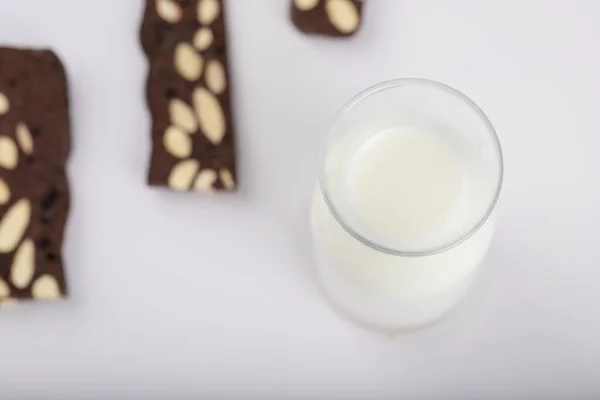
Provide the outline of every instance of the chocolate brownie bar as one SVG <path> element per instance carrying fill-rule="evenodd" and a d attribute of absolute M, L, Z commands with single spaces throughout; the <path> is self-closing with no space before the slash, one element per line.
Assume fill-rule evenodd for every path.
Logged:
<path fill-rule="evenodd" d="M 70 147 L 67 83 L 64 68 L 55 54 L 48 50 L 32 50 L 0 48 L 0 305 L 24 299 L 49 299 L 64 297 L 67 291 L 61 252 L 64 231 L 69 205 L 69 193 L 65 169 Z"/>
<path fill-rule="evenodd" d="M 308 34 L 315 34 L 338 37 L 350 36 L 357 32 L 361 23 L 363 0 L 291 0 L 291 14 L 292 20 L 296 27 L 301 31 Z"/>
<path fill-rule="evenodd" d="M 147 182 L 152 186 L 166 186 L 175 191 L 194 191 L 233 190 L 236 186 L 236 169 L 233 118 L 230 101 L 230 86 L 225 25 L 224 0 L 147 0 L 140 34 L 142 46 L 149 62 L 149 74 L 147 84 L 147 101 L 152 117 L 152 151 Z"/>

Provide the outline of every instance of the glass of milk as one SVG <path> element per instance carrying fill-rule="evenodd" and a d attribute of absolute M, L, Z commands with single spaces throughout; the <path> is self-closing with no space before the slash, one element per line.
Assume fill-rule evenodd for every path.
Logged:
<path fill-rule="evenodd" d="M 382 83 L 363 91 L 345 105 L 336 117 L 322 145 L 319 164 L 319 178 L 311 209 L 311 223 L 317 259 L 317 270 L 324 292 L 338 310 L 362 324 L 392 332 L 420 327 L 438 320 L 461 301 L 474 278 L 491 241 L 495 220 L 494 209 L 502 186 L 503 162 L 500 144 L 491 123 L 477 105 L 458 91 L 440 83 L 418 79 L 402 79 Z"/>

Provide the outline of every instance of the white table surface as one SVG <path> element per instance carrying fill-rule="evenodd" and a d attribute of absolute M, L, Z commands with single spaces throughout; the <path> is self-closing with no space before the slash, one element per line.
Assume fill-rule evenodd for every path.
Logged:
<path fill-rule="evenodd" d="M 228 5 L 239 147 L 241 190 L 237 195 L 204 196 L 176 194 L 144 186 L 149 150 L 149 116 L 143 97 L 147 65 L 137 40 L 142 0 L 0 0 L 0 43 L 54 47 L 69 71 L 74 145 L 70 167 L 73 206 L 68 225 L 65 253 L 71 296 L 68 301 L 13 307 L 0 312 L 0 399 L 218 399 L 542 399 L 600 399 L 600 4 L 597 0 L 367 0 L 364 28 L 355 40 L 337 41 L 308 38 L 295 31 L 288 19 L 287 0 L 230 0 Z M 463 307 L 432 328 L 392 339 L 357 327 L 338 317 L 321 298 L 309 274 L 312 263 L 307 226 L 307 199 L 314 183 L 318 145 L 332 116 L 347 99 L 370 84 L 397 77 L 422 77 L 441 81 L 462 90 L 483 108 L 496 128 L 503 144 L 506 166 L 497 230 L 482 276 Z"/>

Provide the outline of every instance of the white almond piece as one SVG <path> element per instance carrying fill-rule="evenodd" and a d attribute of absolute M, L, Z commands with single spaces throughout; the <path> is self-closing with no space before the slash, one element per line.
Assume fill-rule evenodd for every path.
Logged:
<path fill-rule="evenodd" d="M 165 132 L 163 138 L 163 144 L 165 148 L 169 153 L 175 157 L 182 159 L 186 158 L 190 156 L 192 152 L 192 142 L 189 134 L 184 131 L 180 128 L 175 126 L 170 126 Z"/>
<path fill-rule="evenodd" d="M 25 239 L 19 247 L 15 254 L 12 265 L 10 278 L 14 286 L 20 289 L 26 288 L 30 283 L 34 275 L 35 269 L 35 247 L 33 241 L 30 239 Z"/>
<path fill-rule="evenodd" d="M 194 36 L 193 41 L 194 46 L 197 50 L 202 51 L 206 49 L 213 43 L 214 39 L 214 35 L 211 29 L 206 27 L 203 27 L 198 30 Z"/>
<path fill-rule="evenodd" d="M 14 141 L 10 137 L 6 136 L 0 136 L 0 167 L 11 170 L 15 168 L 18 162 L 18 149 Z"/>
<path fill-rule="evenodd" d="M 34 142 L 32 136 L 28 127 L 23 123 L 19 123 L 16 127 L 16 135 L 17 141 L 23 152 L 28 155 L 32 153 L 34 148 Z"/>
<path fill-rule="evenodd" d="M 7 283 L 1 278 L 0 279 L 0 299 L 4 299 L 10 296 L 10 289 Z"/>
<path fill-rule="evenodd" d="M 168 183 L 169 187 L 175 191 L 186 191 L 190 189 L 193 180 L 199 168 L 199 163 L 195 160 L 191 159 L 180 162 L 174 166 L 168 178 Z"/>
<path fill-rule="evenodd" d="M 318 5 L 319 1 L 320 0 L 294 0 L 295 7 L 300 10 L 303 11 L 307 11 L 314 8 Z"/>
<path fill-rule="evenodd" d="M 179 74 L 185 79 L 189 81 L 194 81 L 199 79 L 202 73 L 203 65 L 203 59 L 189 43 L 179 43 L 175 49 L 174 61 L 175 67 Z"/>
<path fill-rule="evenodd" d="M 359 12 L 354 4 L 348 0 L 326 0 L 326 12 L 331 23 L 342 33 L 350 33 L 355 31 L 358 27 L 360 20 Z"/>
<path fill-rule="evenodd" d="M 0 178 L 0 205 L 3 205 L 7 203 L 10 199 L 11 194 L 10 189 L 4 180 Z"/>
<path fill-rule="evenodd" d="M 8 99 L 1 91 L 0 93 L 0 115 L 6 114 L 9 110 L 10 108 L 10 104 Z"/>
<path fill-rule="evenodd" d="M 221 94 L 225 89 L 227 84 L 225 70 L 222 64 L 217 60 L 212 60 L 207 63 L 205 77 L 207 86 L 213 93 L 217 94 Z"/>
<path fill-rule="evenodd" d="M 60 291 L 59 286 L 54 277 L 50 275 L 44 275 L 40 277 L 33 283 L 31 292 L 33 297 L 37 299 L 56 299 L 62 297 Z"/>
<path fill-rule="evenodd" d="M 219 102 L 216 97 L 204 88 L 196 88 L 193 93 L 193 101 L 194 105 L 202 131 L 210 142 L 216 145 L 222 141 L 225 134 L 225 120 L 223 112 Z"/>
<path fill-rule="evenodd" d="M 8 253 L 14 250 L 17 245 L 20 241 L 29 224 L 31 213 L 31 205 L 29 199 L 23 198 L 10 207 L 0 222 L 0 253 Z"/>
<path fill-rule="evenodd" d="M 190 106 L 181 100 L 177 99 L 172 99 L 169 104 L 169 112 L 171 123 L 183 129 L 189 133 L 194 133 L 197 129 L 197 120 L 193 110 Z"/>
<path fill-rule="evenodd" d="M 214 170 L 210 169 L 200 171 L 198 175 L 194 184 L 194 189 L 199 192 L 211 192 L 215 189 L 213 186 L 217 179 L 217 174 Z"/>
<path fill-rule="evenodd" d="M 234 188 L 235 188 L 235 183 L 233 177 L 231 173 L 228 169 L 224 168 L 219 171 L 219 175 L 222 183 L 225 188 L 230 190 Z"/>
<path fill-rule="evenodd" d="M 179 5 L 175 1 L 169 0 L 156 0 L 156 9 L 158 14 L 161 18 L 167 22 L 174 24 L 180 21 L 182 17 L 182 11 Z"/>
<path fill-rule="evenodd" d="M 197 17 L 199 22 L 203 25 L 211 25 L 218 16 L 220 12 L 220 6 L 218 0 L 199 0 L 197 8 Z"/>

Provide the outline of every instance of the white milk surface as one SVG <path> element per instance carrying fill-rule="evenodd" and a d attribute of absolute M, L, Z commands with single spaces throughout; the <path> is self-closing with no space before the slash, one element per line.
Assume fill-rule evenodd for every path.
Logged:
<path fill-rule="evenodd" d="M 356 146 L 345 171 L 339 175 L 344 182 L 331 187 L 344 193 L 332 193 L 332 198 L 345 200 L 338 213 L 354 230 L 375 243 L 394 244 L 394 248 L 407 251 L 433 249 L 452 243 L 471 229 L 481 215 L 482 196 L 489 196 L 488 187 L 476 170 L 474 162 L 440 134 L 413 127 L 398 127 L 370 136 L 360 146 Z M 401 256 L 380 252 L 354 238 L 338 222 L 325 202 L 320 190 L 316 190 L 313 203 L 312 223 L 318 259 L 318 271 L 326 292 L 334 303 L 351 316 L 366 324 L 386 329 L 410 329 L 433 322 L 459 302 L 469 285 L 491 239 L 494 222 L 493 214 L 478 231 L 460 244 L 442 252 L 423 256 Z"/>

